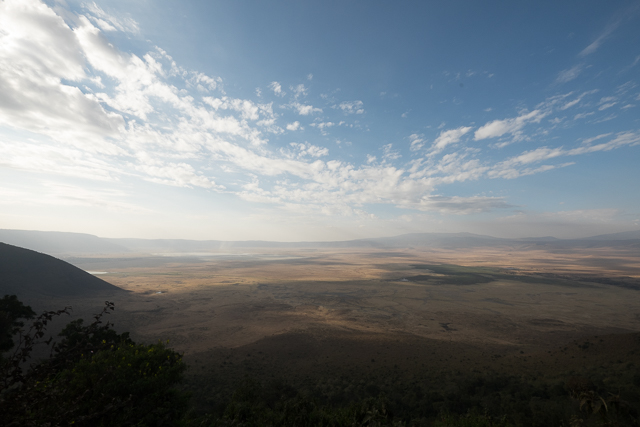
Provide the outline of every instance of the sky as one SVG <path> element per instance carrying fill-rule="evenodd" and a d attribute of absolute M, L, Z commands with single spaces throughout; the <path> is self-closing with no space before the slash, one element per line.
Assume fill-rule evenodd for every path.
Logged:
<path fill-rule="evenodd" d="M 419 232 L 468 232 L 503 237 L 580 237 L 640 229 L 640 1 L 610 0 L 488 2 L 453 0 L 445 2 L 360 0 L 294 1 L 221 0 L 217 1 L 134 0 L 76 1 L 0 0 L 0 228 L 80 232 L 110 237 L 296 241 L 344 240 Z"/>

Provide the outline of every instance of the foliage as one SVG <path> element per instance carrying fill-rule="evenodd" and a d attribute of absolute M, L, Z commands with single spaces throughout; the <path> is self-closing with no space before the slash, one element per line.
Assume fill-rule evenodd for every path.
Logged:
<path fill-rule="evenodd" d="M 13 336 L 24 326 L 24 323 L 18 319 L 33 319 L 36 313 L 28 306 L 26 306 L 18 300 L 16 295 L 5 295 L 0 301 L 0 353 L 8 351 L 14 346 Z"/>
<path fill-rule="evenodd" d="M 96 315 L 92 323 L 85 326 L 82 320 L 70 322 L 60 334 L 62 341 L 52 344 L 52 339 L 43 342 L 46 326 L 52 318 L 69 312 L 69 308 L 53 312 L 45 312 L 36 318 L 28 330 L 17 330 L 17 346 L 2 363 L 0 391 L 0 426 L 60 426 L 65 425 L 98 426 L 145 425 L 176 425 L 186 412 L 189 396 L 176 390 L 175 385 L 179 383 L 186 368 L 181 356 L 161 343 L 149 345 L 133 343 L 128 333 L 118 334 L 109 322 L 103 323 L 102 317 L 114 309 L 113 303 L 106 302 L 103 311 Z M 50 357 L 25 368 L 24 363 L 28 361 L 35 345 L 42 342 L 51 345 Z"/>
<path fill-rule="evenodd" d="M 339 426 L 398 426 L 404 424 L 394 420 L 393 414 L 387 410 L 388 401 L 382 396 L 337 406 L 320 403 L 312 398 L 301 395 L 298 391 L 280 381 L 274 381 L 264 386 L 252 379 L 246 379 L 233 395 L 223 414 L 217 415 L 208 415 L 192 422 L 193 425 L 210 426 Z"/>
<path fill-rule="evenodd" d="M 482 372 L 440 371 L 428 370 L 426 377 L 417 371 L 403 376 L 393 370 L 385 371 L 381 370 L 364 374 L 334 375 L 329 371 L 315 375 L 309 372 L 302 376 L 278 374 L 271 378 L 264 372 L 263 380 L 245 378 L 240 381 L 229 378 L 230 384 L 226 385 L 217 378 L 197 376 L 203 380 L 191 389 L 199 391 L 196 400 L 200 413 L 209 412 L 192 421 L 193 426 L 262 426 L 269 425 L 288 426 L 360 426 L 365 425 L 398 426 L 471 427 L 626 426 L 640 426 L 638 415 L 639 403 L 637 389 L 632 384 L 634 376 L 631 371 L 628 377 L 629 389 L 623 386 L 624 376 L 615 396 L 607 391 L 617 389 L 618 385 L 608 381 L 609 387 L 594 374 L 592 382 L 582 378 L 565 377 L 566 381 L 541 377 L 536 378 L 488 371 Z M 244 368 L 255 375 L 262 371 L 248 365 Z M 598 366 L 601 373 L 611 380 L 611 373 Z M 210 389 L 206 385 L 206 381 L 216 381 Z"/>
<path fill-rule="evenodd" d="M 56 344 L 45 335 L 50 320 L 69 312 L 70 308 L 46 312 L 34 318 L 35 313 L 13 296 L 0 300 L 0 319 L 5 319 L 3 330 L 15 344 L 0 362 L 0 426 L 127 426 L 336 426 L 531 427 L 562 426 L 639 426 L 640 370 L 633 364 L 614 363 L 595 367 L 589 374 L 547 378 L 540 372 L 537 377 L 490 371 L 435 370 L 431 369 L 401 372 L 394 367 L 337 376 L 330 370 L 298 376 L 266 371 L 248 363 L 238 364 L 240 371 L 263 375 L 262 379 L 197 375 L 198 381 L 190 384 L 201 404 L 197 410 L 189 407 L 189 395 L 177 388 L 186 369 L 182 356 L 161 343 L 148 345 L 135 343 L 128 334 L 115 332 L 111 323 L 103 320 L 115 307 L 109 301 L 89 325 L 80 320 L 71 321 L 62 331 Z M 33 349 L 42 343 L 50 346 L 50 357 L 27 366 Z M 23 319 L 34 319 L 25 330 Z"/>
<path fill-rule="evenodd" d="M 443 415 L 433 423 L 433 427 L 509 427 L 513 425 L 507 421 L 506 417 L 502 417 L 497 419 L 491 417 L 485 414 L 481 415 L 479 414 L 470 413 L 463 415 L 457 415 L 447 414 Z"/>
<path fill-rule="evenodd" d="M 15 393 L 20 389 L 24 389 L 30 377 L 36 377 L 42 370 L 43 363 L 29 368 L 25 374 L 24 367 L 29 360 L 32 352 L 37 345 L 43 344 L 50 345 L 53 339 L 44 340 L 47 325 L 55 317 L 65 314 L 69 314 L 70 307 L 55 311 L 45 311 L 34 320 L 26 331 L 22 330 L 23 322 L 14 321 L 11 331 L 15 334 L 11 339 L 11 344 L 14 344 L 14 337 L 18 341 L 13 350 L 7 355 L 0 356 L 0 408 L 1 408 L 9 392 Z M 32 318 L 34 314 L 29 306 L 24 307 L 22 303 L 16 304 L 17 298 L 13 296 L 5 296 L 4 301 L 12 301 L 4 307 L 8 311 L 0 312 L 0 317 L 10 318 L 15 317 L 20 313 L 24 314 L 27 318 Z"/>
<path fill-rule="evenodd" d="M 185 367 L 180 355 L 165 347 L 162 343 L 147 345 L 121 343 L 112 349 L 99 351 L 93 354 L 80 354 L 80 360 L 69 367 L 35 385 L 35 394 L 44 397 L 38 404 L 38 412 L 33 414 L 33 418 L 42 422 L 47 420 L 56 419 L 62 422 L 71 421 L 76 425 L 92 425 L 117 426 L 131 424 L 153 425 L 161 423 L 165 425 L 175 424 L 186 411 L 188 400 L 186 395 L 180 393 L 172 387 L 179 382 Z"/>

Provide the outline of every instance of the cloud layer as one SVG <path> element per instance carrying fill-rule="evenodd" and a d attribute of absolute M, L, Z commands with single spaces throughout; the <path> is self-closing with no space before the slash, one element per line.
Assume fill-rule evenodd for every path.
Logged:
<path fill-rule="evenodd" d="M 640 133 L 634 129 L 597 135 L 586 141 L 536 142 L 538 138 L 569 122 L 564 111 L 578 110 L 572 120 L 586 119 L 595 114 L 633 108 L 637 95 L 631 88 L 596 96 L 597 89 L 554 95 L 533 106 L 480 123 L 469 121 L 431 131 L 426 128 L 408 130 L 394 140 L 377 140 L 362 121 L 370 114 L 370 103 L 323 94 L 313 99 L 312 75 L 305 76 L 305 83 L 289 84 L 273 81 L 257 91 L 256 99 L 242 99 L 226 93 L 222 78 L 183 68 L 159 46 L 139 55 L 121 50 L 108 39 L 113 32 L 136 34 L 141 30 L 134 19 L 110 16 L 93 2 L 80 12 L 62 15 L 37 0 L 6 0 L 0 3 L 0 125 L 3 131 L 0 143 L 0 167 L 107 183 L 133 179 L 164 185 L 231 194 L 240 199 L 300 214 L 312 212 L 328 215 L 371 217 L 371 206 L 385 205 L 401 209 L 447 214 L 472 214 L 514 208 L 505 197 L 474 194 L 462 196 L 447 192 L 447 185 L 489 179 L 512 179 L 572 166 L 583 155 L 640 145 Z M 358 131 L 361 143 L 351 156 L 339 155 L 337 145 L 326 142 L 336 128 Z M 566 83 L 576 79 L 585 68 L 582 63 L 560 72 L 555 83 Z M 580 58 L 593 54 L 615 29 L 613 25 L 581 52 Z M 496 150 L 523 141 L 530 144 L 502 155 Z M 479 74 L 468 70 L 466 78 Z"/>

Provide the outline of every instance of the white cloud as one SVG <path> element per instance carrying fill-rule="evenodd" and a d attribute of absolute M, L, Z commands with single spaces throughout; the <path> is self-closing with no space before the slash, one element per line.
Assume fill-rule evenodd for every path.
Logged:
<path fill-rule="evenodd" d="M 94 154 L 70 147 L 61 147 L 50 144 L 44 144 L 33 141 L 15 140 L 4 138 L 0 142 L 0 166 L 15 169 L 28 171 L 34 173 L 68 176 L 101 181 L 115 181 L 122 171 L 108 162 L 99 158 Z"/>
<path fill-rule="evenodd" d="M 282 91 L 282 89 L 281 84 L 275 81 L 271 83 L 270 83 L 268 87 L 274 92 L 274 94 L 281 97 L 285 95 L 286 93 Z"/>
<path fill-rule="evenodd" d="M 564 70 L 560 72 L 556 79 L 556 83 L 566 83 L 577 78 L 584 68 L 584 64 L 577 64 L 572 67 Z"/>
<path fill-rule="evenodd" d="M 574 120 L 582 119 L 595 114 L 594 112 L 588 112 L 584 113 L 581 113 L 577 114 L 574 116 Z"/>
<path fill-rule="evenodd" d="M 310 124 L 310 126 L 315 127 L 319 129 L 323 135 L 327 135 L 327 129 L 331 127 L 336 126 L 336 123 L 332 122 L 315 122 Z"/>
<path fill-rule="evenodd" d="M 125 123 L 120 116 L 106 111 L 95 96 L 83 93 L 78 87 L 62 83 L 63 79 L 72 83 L 88 82 L 88 77 L 85 73 L 85 61 L 77 38 L 65 22 L 50 9 L 35 1 L 8 1 L 0 2 L 0 92 L 0 125 L 29 130 L 38 133 L 43 133 L 55 138 L 64 136 L 70 143 L 77 143 L 98 151 L 121 152 L 113 145 L 94 135 L 115 136 Z"/>
<path fill-rule="evenodd" d="M 638 135 L 632 132 L 585 140 L 581 146 L 572 149 L 545 147 L 530 150 L 497 163 L 478 157 L 478 148 L 466 147 L 437 156 L 470 135 L 472 126 L 440 131 L 426 156 L 416 154 L 428 143 L 418 132 L 409 136 L 412 159 L 403 165 L 401 153 L 391 144 L 384 145 L 377 157 L 362 151 L 358 156 L 367 163 L 354 164 L 331 158 L 328 148 L 306 142 L 293 143 L 282 149 L 267 137 L 285 132 L 278 124 L 290 131 L 302 129 L 299 121 L 285 120 L 273 111 L 273 105 L 225 95 L 221 79 L 181 68 L 160 48 L 141 56 L 120 51 L 103 33 L 121 31 L 112 20 L 94 14 L 66 22 L 45 5 L 34 0 L 0 2 L 0 166 L 45 175 L 58 175 L 108 183 L 136 179 L 167 185 L 227 192 L 247 200 L 273 204 L 291 212 L 319 211 L 329 214 L 367 216 L 363 204 L 383 203 L 403 208 L 450 213 L 484 212 L 508 207 L 503 198 L 479 196 L 464 198 L 434 194 L 441 185 L 490 177 L 511 178 L 566 166 L 571 163 L 548 164 L 562 158 L 638 144 Z M 518 117 L 492 121 L 477 129 L 473 137 L 477 140 L 518 133 L 529 123 L 539 123 L 566 94 L 529 113 L 521 113 Z M 294 95 L 281 116 L 294 112 L 301 115 L 320 113 L 324 110 L 296 101 L 308 91 L 302 84 L 290 90 Z M 334 109 L 350 114 L 364 113 L 362 101 L 338 103 Z M 311 125 L 323 132 L 332 127 L 348 124 L 318 117 Z M 285 96 L 280 83 L 272 82 L 269 86 L 276 96 Z M 30 136 L 10 137 L 17 131 L 28 131 Z M 344 143 L 336 150 L 347 154 Z M 256 176 L 248 184 L 246 176 Z"/>
<path fill-rule="evenodd" d="M 225 188 L 218 185 L 211 179 L 198 172 L 189 164 L 182 162 L 177 163 L 173 162 L 169 163 L 152 159 L 145 155 L 144 161 L 132 166 L 138 171 L 143 173 L 141 178 L 148 181 L 168 185 L 179 187 L 199 187 L 213 189 L 217 188 L 222 189 Z"/>
<path fill-rule="evenodd" d="M 307 96 L 308 92 L 308 89 L 303 85 L 305 84 L 298 84 L 300 85 L 290 87 L 290 91 L 291 89 L 294 94 L 294 96 L 297 100 L 300 96 Z"/>
<path fill-rule="evenodd" d="M 354 101 L 348 102 L 343 102 L 338 105 L 338 109 L 339 108 L 346 114 L 363 114 L 364 112 L 363 106 L 363 102 L 358 100 Z"/>
<path fill-rule="evenodd" d="M 192 77 L 186 81 L 190 84 L 195 87 L 202 92 L 207 92 L 215 90 L 222 83 L 222 79 L 219 77 L 212 77 L 208 76 L 203 73 L 192 73 Z M 150 55 L 145 55 L 145 59 L 149 62 L 154 62 L 155 72 L 162 74 L 163 72 L 160 64 L 156 63 Z"/>
<path fill-rule="evenodd" d="M 583 140 L 582 144 L 590 144 L 595 141 L 601 139 L 605 138 L 613 134 L 611 133 L 604 133 L 606 134 L 601 134 L 594 137 L 588 138 Z"/>
<path fill-rule="evenodd" d="M 122 16 L 118 17 L 108 14 L 94 2 L 83 4 L 83 7 L 91 14 L 90 18 L 100 26 L 103 31 L 119 31 L 131 33 L 139 33 L 139 26 L 137 22 L 131 18 Z"/>
<path fill-rule="evenodd" d="M 608 151 L 625 146 L 635 146 L 640 145 L 640 134 L 635 132 L 620 132 L 611 140 L 607 142 L 594 145 L 590 145 L 586 142 L 580 147 L 565 151 L 567 155 L 579 155 L 602 151 Z M 596 139 L 600 139 L 599 135 Z"/>
<path fill-rule="evenodd" d="M 307 105 L 301 104 L 297 102 L 293 102 L 295 103 L 290 104 L 297 112 L 300 115 L 306 116 L 315 113 L 321 113 L 323 110 L 320 108 L 313 107 L 312 105 Z"/>
<path fill-rule="evenodd" d="M 389 143 L 391 144 L 387 144 L 382 147 L 383 153 L 383 159 L 386 160 L 394 160 L 398 159 L 402 157 L 398 151 L 397 150 L 393 150 L 393 144 Z"/>
<path fill-rule="evenodd" d="M 426 141 L 423 137 L 425 137 L 423 135 L 413 134 L 409 136 L 410 144 L 410 150 L 413 152 L 421 150 L 424 145 L 425 145 Z"/>
<path fill-rule="evenodd" d="M 301 129 L 299 121 L 295 121 L 292 123 L 290 123 L 286 125 L 286 129 L 290 131 L 295 131 L 299 129 Z"/>
<path fill-rule="evenodd" d="M 617 98 L 612 96 L 608 96 L 610 97 L 602 97 L 599 102 L 598 104 L 599 106 L 598 111 L 602 111 L 611 107 L 617 104 Z"/>
<path fill-rule="evenodd" d="M 460 141 L 460 139 L 472 129 L 471 127 L 465 127 L 463 126 L 456 129 L 446 130 L 448 131 L 442 131 L 433 143 L 431 149 L 431 153 L 435 153 L 440 152 L 449 145 L 454 144 Z"/>
<path fill-rule="evenodd" d="M 634 81 L 627 81 L 617 87 L 615 92 L 619 95 L 623 95 L 634 89 L 638 86 Z"/>
<path fill-rule="evenodd" d="M 324 147 L 320 147 L 307 143 L 290 143 L 290 145 L 298 150 L 298 157 L 303 157 L 307 156 L 316 157 L 320 157 L 325 156 L 329 154 L 329 150 Z"/>
<path fill-rule="evenodd" d="M 539 123 L 549 112 L 544 112 L 541 110 L 534 110 L 528 113 L 524 113 L 515 118 L 499 120 L 495 120 L 486 124 L 478 129 L 474 135 L 474 139 L 477 140 L 499 137 L 503 135 L 516 133 L 530 123 Z"/>
<path fill-rule="evenodd" d="M 620 24 L 620 20 L 615 20 L 607 25 L 598 37 L 590 44 L 580 52 L 579 56 L 583 57 L 591 54 L 595 52 L 602 44 L 617 28 Z"/>
<path fill-rule="evenodd" d="M 516 164 L 527 164 L 549 159 L 560 156 L 565 154 L 565 151 L 561 148 L 552 148 L 542 147 L 534 150 L 528 151 L 521 154 L 519 156 L 513 157 L 503 163 L 506 164 L 513 165 Z"/>
<path fill-rule="evenodd" d="M 584 92 L 575 99 L 564 104 L 560 109 L 561 110 L 565 110 L 574 106 L 580 102 L 584 97 L 595 93 L 599 91 L 596 89 L 594 90 Z"/>
<path fill-rule="evenodd" d="M 570 166 L 574 162 L 569 162 L 557 165 L 543 165 L 537 168 L 530 168 L 525 166 L 560 157 L 574 156 L 603 151 L 608 151 L 625 146 L 631 146 L 640 145 L 640 134 L 633 132 L 623 132 L 617 134 L 613 139 L 607 142 L 594 145 L 589 144 L 597 140 L 605 138 L 611 134 L 604 134 L 585 140 L 581 146 L 571 149 L 565 149 L 562 147 L 551 148 L 547 147 L 541 147 L 510 158 L 497 164 L 488 172 L 488 176 L 492 178 L 516 178 L 520 176 L 529 175 L 546 171 L 556 168 Z"/>
<path fill-rule="evenodd" d="M 598 124 L 596 123 L 601 123 L 615 119 L 618 116 L 614 113 L 611 114 L 605 117 L 599 119 L 593 122 L 593 123 Z"/>
<path fill-rule="evenodd" d="M 262 118 L 271 119 L 275 117 L 272 108 L 272 104 L 257 104 L 249 100 L 237 99 L 224 96 L 220 98 L 202 97 L 203 101 L 217 111 L 220 110 L 232 110 L 240 113 L 242 119 L 256 121 Z"/>
<path fill-rule="evenodd" d="M 599 106 L 598 110 L 601 111 L 602 111 L 611 107 L 615 106 L 618 103 L 616 102 L 610 102 L 612 103 L 607 103 Z"/>

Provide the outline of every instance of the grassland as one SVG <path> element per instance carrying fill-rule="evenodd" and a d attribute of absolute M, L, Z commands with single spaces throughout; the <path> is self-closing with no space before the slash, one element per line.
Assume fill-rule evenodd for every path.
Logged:
<path fill-rule="evenodd" d="M 148 339 L 167 337 L 182 351 L 192 355 L 216 347 L 236 348 L 273 335 L 326 328 L 349 332 L 385 334 L 401 333 L 430 339 L 487 345 L 495 344 L 510 346 L 519 350 L 591 334 L 634 332 L 640 330 L 640 301 L 636 287 L 640 282 L 640 262 L 630 253 L 586 253 L 558 254 L 535 251 L 499 254 L 494 250 L 478 250 L 465 252 L 401 250 L 397 251 L 308 251 L 188 257 L 75 258 L 71 262 L 87 270 L 108 271 L 101 278 L 131 292 L 118 298 L 116 303 L 125 323 L 137 334 Z"/>
<path fill-rule="evenodd" d="M 76 258 L 68 260 L 83 269 L 109 272 L 99 277 L 130 292 L 113 296 L 117 309 L 113 319 L 118 328 L 130 331 L 138 341 L 168 340 L 191 364 L 189 384 L 203 409 L 220 406 L 248 376 L 259 382 L 282 381 L 328 402 L 384 395 L 403 396 L 410 384 L 420 384 L 416 409 L 443 390 L 459 390 L 473 378 L 507 378 L 505 387 L 538 387 L 548 391 L 544 401 L 553 403 L 553 386 L 567 394 L 566 382 L 577 376 L 599 384 L 601 390 L 620 391 L 640 401 L 634 381 L 640 383 L 640 256 L 629 250 L 585 249 L 556 253 L 535 249 L 523 250 L 474 249 L 465 251 L 375 250 L 247 252 L 240 254 L 199 254 L 195 256 L 133 256 L 125 258 Z M 90 300 L 65 301 L 79 307 L 90 307 Z M 396 408 L 404 408 L 406 398 L 398 396 Z"/>

